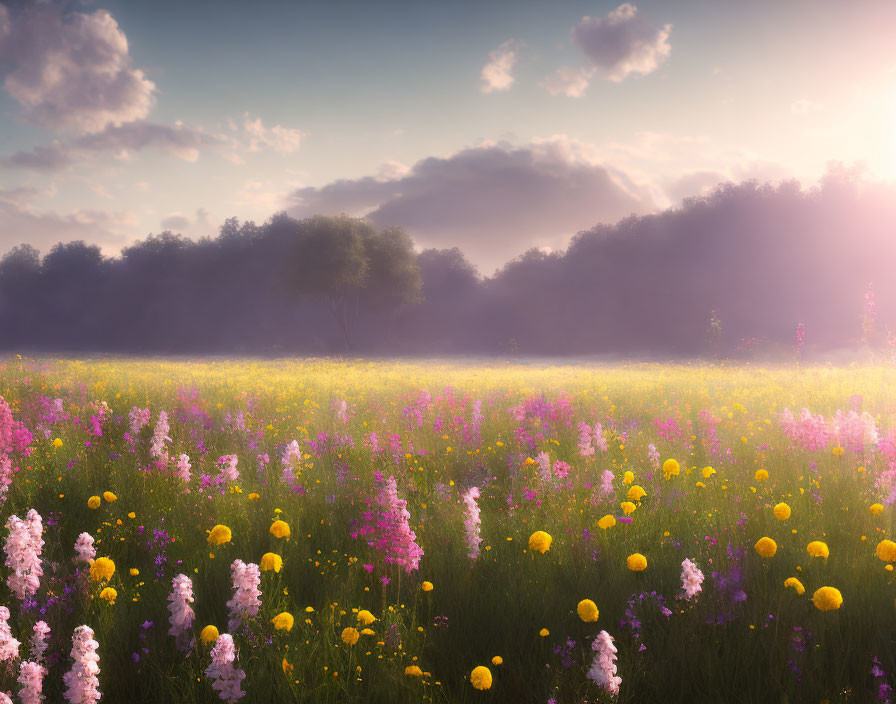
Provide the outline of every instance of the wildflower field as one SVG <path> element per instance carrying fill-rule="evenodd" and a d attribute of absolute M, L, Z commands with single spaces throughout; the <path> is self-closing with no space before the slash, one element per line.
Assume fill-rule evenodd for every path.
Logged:
<path fill-rule="evenodd" d="M 891 542 L 896 498 L 896 368 L 768 368 L 697 365 L 562 365 L 285 360 L 263 361 L 90 359 L 77 361 L 12 357 L 0 364 L 0 489 L 5 563 L 0 581 L 0 702 L 142 702 L 889 702 L 896 671 L 896 543 Z"/>

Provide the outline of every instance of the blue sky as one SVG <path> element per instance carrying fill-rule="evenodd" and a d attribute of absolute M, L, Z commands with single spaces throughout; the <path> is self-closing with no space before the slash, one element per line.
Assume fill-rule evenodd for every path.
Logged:
<path fill-rule="evenodd" d="M 421 246 L 461 246 L 485 272 L 533 246 L 560 250 L 574 232 L 630 214 L 659 210 L 726 180 L 796 178 L 809 188 L 832 160 L 864 164 L 869 177 L 892 180 L 896 171 L 896 4 L 882 0 L 761 2 L 592 2 L 116 2 L 94 3 L 9 2 L 0 8 L 0 251 L 27 240 L 45 252 L 55 241 L 78 238 L 96 241 L 110 254 L 135 239 L 169 228 L 194 237 L 213 234 L 226 216 L 262 221 L 273 213 L 346 212 L 405 227 Z"/>

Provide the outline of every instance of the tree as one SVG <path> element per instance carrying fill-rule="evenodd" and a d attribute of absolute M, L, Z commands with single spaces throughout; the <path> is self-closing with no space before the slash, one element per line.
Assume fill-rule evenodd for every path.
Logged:
<path fill-rule="evenodd" d="M 300 223 L 295 267 L 292 271 L 299 292 L 324 302 L 340 327 L 346 349 L 353 348 L 352 332 L 360 310 L 380 311 L 419 301 L 422 281 L 410 238 L 400 228 L 389 228 L 379 231 L 363 220 L 342 215 L 337 217 L 316 216 Z"/>

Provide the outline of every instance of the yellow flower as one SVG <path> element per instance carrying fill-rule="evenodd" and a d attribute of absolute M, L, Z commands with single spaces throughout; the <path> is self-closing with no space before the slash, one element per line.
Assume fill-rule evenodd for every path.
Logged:
<path fill-rule="evenodd" d="M 877 545 L 876 552 L 879 559 L 886 562 L 896 562 L 896 543 L 890 540 L 883 540 Z"/>
<path fill-rule="evenodd" d="M 135 512 L 130 512 L 126 515 L 128 515 L 128 518 L 132 519 L 136 518 L 136 516 Z"/>
<path fill-rule="evenodd" d="M 200 634 L 200 638 L 201 642 L 206 643 L 211 643 L 216 641 L 219 636 L 219 632 L 215 625 L 206 625 L 202 630 Z"/>
<path fill-rule="evenodd" d="M 114 604 L 117 597 L 117 592 L 114 588 L 110 587 L 106 587 L 100 591 L 99 597 L 104 600 L 111 604 Z"/>
<path fill-rule="evenodd" d="M 484 666 L 478 666 L 471 671 L 470 680 L 474 688 L 481 691 L 489 690 L 492 685 L 492 676 L 490 670 Z"/>
<path fill-rule="evenodd" d="M 784 583 L 784 588 L 792 588 L 796 591 L 797 595 L 801 595 L 806 591 L 803 585 L 796 577 L 791 577 L 786 579 Z"/>
<path fill-rule="evenodd" d="M 599 520 L 597 524 L 600 529 L 606 530 L 616 525 L 616 520 L 614 516 L 609 514 L 604 516 Z"/>
<path fill-rule="evenodd" d="M 754 479 L 758 482 L 767 480 L 769 476 L 768 472 L 764 469 L 758 469 L 754 475 Z"/>
<path fill-rule="evenodd" d="M 790 518 L 791 514 L 791 507 L 787 503 L 781 502 L 774 506 L 773 512 L 775 517 L 779 520 L 784 521 Z"/>
<path fill-rule="evenodd" d="M 53 440 L 52 445 L 57 448 L 62 447 L 63 445 L 63 441 L 58 437 Z"/>
<path fill-rule="evenodd" d="M 341 640 L 348 645 L 352 645 L 356 644 L 360 636 L 359 631 L 352 627 L 348 627 L 342 630 L 341 636 Z"/>
<path fill-rule="evenodd" d="M 623 483 L 626 485 L 632 484 L 634 480 L 634 475 L 632 471 L 626 471 L 623 476 Z"/>
<path fill-rule="evenodd" d="M 214 526 L 209 533 L 207 540 L 208 544 L 221 545 L 230 542 L 232 538 L 232 534 L 230 528 L 224 525 L 219 524 Z"/>
<path fill-rule="evenodd" d="M 702 475 L 705 480 L 709 478 L 716 473 L 713 467 L 707 466 L 702 469 Z"/>
<path fill-rule="evenodd" d="M 843 447 L 841 446 L 837 446 L 832 449 L 833 456 L 838 456 L 838 457 L 843 455 L 845 451 Z"/>
<path fill-rule="evenodd" d="M 258 500 L 260 498 L 260 494 L 253 492 L 248 495 L 248 500 L 253 501 Z"/>
<path fill-rule="evenodd" d="M 98 509 L 101 504 L 101 500 L 99 496 L 92 496 L 88 499 L 87 504 L 88 508 L 93 509 Z"/>
<path fill-rule="evenodd" d="M 415 665 L 410 665 L 405 668 L 404 675 L 411 677 L 422 677 L 423 673 L 419 666 Z"/>
<path fill-rule="evenodd" d="M 629 488 L 627 494 L 627 498 L 631 501 L 638 501 L 646 495 L 646 491 L 642 487 L 638 485 L 634 485 Z"/>
<path fill-rule="evenodd" d="M 138 576 L 140 571 L 136 568 L 130 568 L 129 571 L 130 576 Z"/>
<path fill-rule="evenodd" d="M 550 631 L 546 628 L 542 628 L 539 632 L 539 636 L 542 637 L 546 637 L 550 635 Z"/>
<path fill-rule="evenodd" d="M 638 572 L 643 571 L 647 568 L 647 559 L 643 554 L 635 553 L 628 556 L 627 561 L 627 566 L 629 570 Z"/>
<path fill-rule="evenodd" d="M 284 521 L 278 519 L 270 526 L 270 532 L 274 537 L 279 539 L 286 538 L 290 538 L 291 534 L 289 525 Z"/>
<path fill-rule="evenodd" d="M 100 557 L 91 564 L 89 571 L 92 580 L 97 581 L 109 581 L 114 574 L 115 570 L 115 564 L 109 557 Z"/>
<path fill-rule="evenodd" d="M 878 503 L 873 503 L 869 508 L 870 513 L 873 515 L 878 515 L 883 512 L 884 508 L 882 504 Z"/>
<path fill-rule="evenodd" d="M 635 504 L 629 501 L 625 501 L 620 504 L 621 508 L 626 515 L 633 513 L 636 509 Z"/>
<path fill-rule="evenodd" d="M 263 555 L 260 562 L 261 571 L 268 571 L 273 570 L 276 574 L 281 570 L 283 562 L 282 557 L 276 553 L 268 552 Z"/>
<path fill-rule="evenodd" d="M 584 599 L 579 602 L 577 606 L 577 614 L 583 622 L 594 622 L 598 620 L 599 615 L 599 611 L 593 601 L 589 599 Z"/>
<path fill-rule="evenodd" d="M 777 545 L 775 541 L 768 537 L 763 537 L 755 543 L 754 548 L 759 555 L 764 558 L 772 558 L 776 553 L 777 549 Z"/>
<path fill-rule="evenodd" d="M 543 531 L 537 531 L 530 536 L 528 544 L 529 550 L 545 553 L 549 550 L 552 542 L 552 537 L 547 533 Z"/>
<path fill-rule="evenodd" d="M 282 630 L 291 631 L 294 624 L 294 616 L 288 612 L 282 612 L 276 616 L 271 620 L 276 630 Z"/>
<path fill-rule="evenodd" d="M 668 480 L 673 476 L 678 476 L 680 473 L 680 466 L 677 460 L 670 458 L 665 461 L 662 467 L 663 474 L 665 479 Z"/>
<path fill-rule="evenodd" d="M 117 500 L 117 496 L 111 491 L 107 491 L 103 493 L 103 497 L 107 503 L 111 503 Z"/>
<path fill-rule="evenodd" d="M 493 665 L 498 666 L 503 664 L 503 658 L 500 656 L 494 656 L 491 661 Z"/>
<path fill-rule="evenodd" d="M 422 590 L 426 592 L 432 591 L 434 587 L 432 583 L 428 581 L 424 581 L 421 586 Z"/>
<path fill-rule="evenodd" d="M 368 628 L 365 628 L 360 631 L 361 635 L 365 635 L 367 636 L 374 635 L 375 633 L 372 629 Z"/>
<path fill-rule="evenodd" d="M 826 586 L 817 589 L 812 598 L 813 603 L 820 611 L 827 611 L 839 609 L 843 602 L 842 594 L 835 588 Z"/>
<path fill-rule="evenodd" d="M 294 671 L 294 666 L 287 661 L 285 657 L 282 660 L 281 666 L 285 676 Z"/>
<path fill-rule="evenodd" d="M 358 613 L 357 618 L 360 624 L 364 626 L 368 626 L 377 620 L 372 613 L 368 610 L 360 610 Z"/>
<path fill-rule="evenodd" d="M 829 557 L 829 550 L 827 544 L 821 541 L 813 541 L 808 544 L 806 549 L 810 556 L 815 557 L 820 557 L 826 559 Z"/>

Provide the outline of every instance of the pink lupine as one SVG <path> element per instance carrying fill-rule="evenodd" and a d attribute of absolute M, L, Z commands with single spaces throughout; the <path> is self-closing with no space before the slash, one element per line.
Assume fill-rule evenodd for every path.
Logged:
<path fill-rule="evenodd" d="M 208 678 L 213 680 L 212 688 L 219 693 L 219 698 L 226 702 L 236 702 L 245 695 L 241 688 L 241 684 L 245 677 L 245 672 L 241 669 L 235 667 L 236 653 L 235 645 L 232 637 L 229 633 L 220 634 L 211 652 L 212 663 L 205 669 L 205 674 Z"/>
<path fill-rule="evenodd" d="M 656 447 L 653 443 L 649 443 L 648 448 L 647 457 L 654 471 L 658 470 L 660 466 L 660 454 Z"/>
<path fill-rule="evenodd" d="M 462 496 L 465 506 L 465 524 L 467 544 L 469 549 L 468 556 L 471 560 L 475 560 L 479 555 L 482 539 L 480 535 L 481 522 L 480 511 L 477 500 L 480 496 L 480 492 L 479 488 L 474 486 L 464 493 Z"/>
<path fill-rule="evenodd" d="M 0 691 L 0 704 L 13 704 L 13 701 L 7 693 Z"/>
<path fill-rule="evenodd" d="M 224 455 L 218 458 L 218 466 L 220 470 L 220 479 L 225 482 L 233 482 L 237 480 L 239 476 L 239 472 L 237 468 L 238 462 L 238 457 L 234 454 L 229 455 Z"/>
<path fill-rule="evenodd" d="M 592 430 L 588 423 L 581 422 L 578 424 L 579 436 L 577 444 L 580 454 L 582 457 L 590 456 L 595 454 L 595 450 L 592 444 Z"/>
<path fill-rule="evenodd" d="M 544 452 L 540 452 L 536 457 L 536 463 L 539 468 L 539 480 L 544 483 L 548 484 L 552 481 L 550 457 L 548 453 Z"/>
<path fill-rule="evenodd" d="M 260 570 L 257 564 L 252 563 L 246 564 L 237 558 L 231 565 L 232 584 L 234 591 L 233 597 L 226 604 L 229 610 L 228 630 L 235 631 L 249 619 L 257 616 L 258 610 L 261 605 L 259 583 L 260 585 Z"/>
<path fill-rule="evenodd" d="M 407 573 L 419 568 L 419 564 L 424 552 L 416 542 L 416 535 L 409 525 L 410 513 L 406 510 L 407 501 L 398 498 L 397 487 L 394 476 L 390 475 L 385 485 L 375 500 L 383 510 L 380 512 L 376 527 L 377 538 L 368 544 L 384 552 L 386 563 L 402 565 Z"/>
<path fill-rule="evenodd" d="M 94 545 L 94 539 L 88 532 L 82 532 L 78 537 L 75 544 L 76 560 L 82 562 L 91 563 L 96 557 L 96 551 Z"/>
<path fill-rule="evenodd" d="M 554 463 L 553 467 L 554 475 L 559 479 L 565 479 L 568 475 L 571 469 L 569 464 L 565 462 L 559 460 Z"/>
<path fill-rule="evenodd" d="M 33 627 L 33 634 L 30 640 L 31 652 L 31 660 L 38 662 L 42 662 L 44 653 L 47 647 L 47 638 L 52 630 L 44 620 L 38 620 Z"/>
<path fill-rule="evenodd" d="M 42 686 L 43 678 L 46 672 L 45 668 L 40 664 L 36 662 L 25 661 L 21 663 L 19 676 L 17 680 L 22 686 L 19 693 L 22 704 L 39 704 L 44 698 L 42 692 Z"/>
<path fill-rule="evenodd" d="M 610 495 L 615 493 L 613 482 L 615 477 L 611 470 L 603 470 L 601 477 L 601 483 L 600 490 L 603 495 Z"/>
<path fill-rule="evenodd" d="M 94 638 L 94 632 L 90 627 L 83 625 L 76 628 L 72 640 L 71 656 L 74 662 L 71 670 L 63 675 L 63 681 L 67 688 L 64 696 L 70 704 L 95 704 L 100 698 L 98 675 L 100 671 L 98 664 L 99 658 L 97 651 L 99 644 Z"/>
<path fill-rule="evenodd" d="M 149 409 L 141 409 L 134 406 L 129 413 L 129 433 L 132 444 L 136 443 L 137 438 L 142 428 L 150 422 L 151 418 L 151 413 Z"/>
<path fill-rule="evenodd" d="M 593 430 L 592 441 L 595 448 L 600 450 L 606 452 L 608 448 L 608 444 L 603 432 L 602 424 L 598 422 L 595 425 Z"/>
<path fill-rule="evenodd" d="M 40 586 L 40 578 L 43 574 L 40 555 L 44 544 L 42 537 L 43 528 L 41 515 L 31 508 L 23 521 L 15 515 L 10 516 L 6 525 L 9 532 L 4 545 L 6 556 L 5 564 L 10 570 L 7 579 L 7 584 L 12 592 L 23 601 L 34 594 Z"/>
<path fill-rule="evenodd" d="M 682 583 L 682 588 L 684 591 L 684 597 L 687 601 L 691 599 L 702 591 L 702 584 L 704 580 L 704 575 L 694 562 L 687 558 L 681 563 L 682 569 L 681 577 Z"/>
<path fill-rule="evenodd" d="M 192 467 L 189 456 L 186 454 L 180 454 L 176 464 L 176 468 L 175 475 L 182 481 L 189 483 L 191 479 L 191 471 Z"/>
<path fill-rule="evenodd" d="M 172 579 L 172 591 L 168 598 L 169 604 L 168 609 L 170 613 L 169 622 L 171 626 L 167 634 L 175 637 L 177 648 L 183 651 L 191 651 L 195 644 L 195 636 L 193 632 L 194 612 L 189 604 L 194 602 L 191 580 L 185 574 L 180 574 Z"/>
<path fill-rule="evenodd" d="M 295 483 L 295 469 L 297 469 L 302 457 L 301 451 L 297 440 L 292 440 L 284 449 L 281 459 L 283 470 L 281 478 L 281 482 L 292 488 Z"/>
<path fill-rule="evenodd" d="M 167 413 L 161 410 L 150 444 L 150 455 L 156 459 L 161 460 L 167 463 L 168 455 L 165 446 L 166 441 L 170 442 L 171 439 L 168 434 L 170 430 Z"/>
<path fill-rule="evenodd" d="M 8 607 L 0 606 L 0 662 L 10 661 L 18 658 L 20 642 L 12 636 L 11 630 L 8 621 L 10 614 Z"/>
<path fill-rule="evenodd" d="M 337 417 L 343 424 L 347 423 L 350 417 L 347 408 L 347 404 L 345 400 L 335 400 L 331 405 Z"/>
<path fill-rule="evenodd" d="M 616 696 L 619 692 L 619 687 L 622 681 L 617 674 L 616 657 L 617 649 L 613 643 L 613 638 L 603 629 L 592 643 L 592 650 L 596 652 L 590 669 L 586 676 L 610 694 Z"/>

